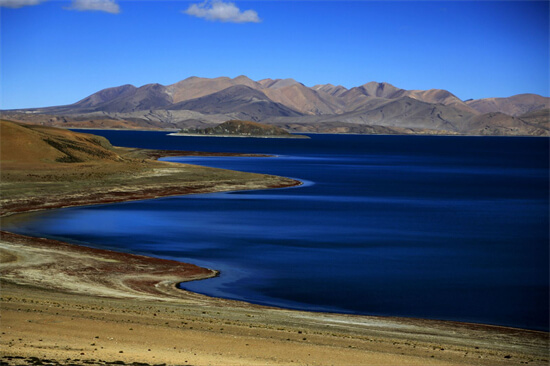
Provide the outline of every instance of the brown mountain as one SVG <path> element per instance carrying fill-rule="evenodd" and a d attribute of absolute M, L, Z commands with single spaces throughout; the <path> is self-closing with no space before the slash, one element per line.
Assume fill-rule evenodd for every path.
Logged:
<path fill-rule="evenodd" d="M 338 97 L 343 103 L 346 112 L 362 109 L 374 99 L 381 99 L 386 100 L 398 98 L 404 96 L 405 90 L 397 88 L 390 84 L 386 83 L 371 82 L 366 84 L 341 92 Z"/>
<path fill-rule="evenodd" d="M 359 87 L 356 87 L 349 90 L 340 92 L 339 97 L 345 99 L 345 103 L 348 112 L 363 107 L 363 105 L 374 98 L 391 99 L 398 99 L 404 97 L 408 97 L 429 103 L 453 106 L 457 108 L 475 114 L 480 113 L 467 105 L 457 97 L 448 91 L 440 89 L 420 90 L 404 90 L 387 83 L 370 82 Z"/>
<path fill-rule="evenodd" d="M 383 82 L 371 82 L 349 89 L 331 84 L 317 85 L 310 88 L 292 79 L 265 79 L 255 82 L 244 75 L 234 78 L 222 77 L 214 79 L 191 77 L 171 85 L 149 84 L 138 88 L 128 85 L 102 90 L 71 105 L 2 112 L 14 116 L 19 120 L 31 122 L 42 119 L 40 123 L 69 126 L 77 125 L 99 127 L 179 128 L 184 127 L 211 126 L 233 118 L 273 123 L 318 125 L 330 122 L 332 127 L 338 129 L 337 124 L 355 124 L 366 126 L 391 127 L 395 132 L 401 129 L 430 130 L 439 133 L 454 133 L 477 134 L 492 133 L 501 134 L 548 134 L 546 114 L 530 115 L 525 114 L 549 108 L 550 98 L 532 94 L 525 94 L 504 98 L 489 98 L 464 102 L 448 91 L 440 89 L 422 90 L 405 90 Z M 499 113 L 518 118 L 514 119 L 489 113 Z M 44 117 L 37 117 L 42 114 L 48 115 Z"/>
<path fill-rule="evenodd" d="M 262 90 L 270 99 L 293 109 L 303 114 L 315 115 L 336 114 L 340 113 L 343 111 L 338 102 L 334 97 L 320 93 L 299 83 L 289 85 L 276 88 L 269 88 Z"/>
<path fill-rule="evenodd" d="M 247 86 L 241 85 L 235 85 L 221 91 L 210 94 L 202 97 L 181 102 L 173 105 L 167 108 L 169 110 L 191 110 L 200 112 L 204 114 L 224 114 L 234 116 L 235 118 L 250 119 L 254 121 L 258 121 L 264 119 L 266 115 L 273 116 L 299 116 L 299 113 L 281 104 L 274 102 L 263 93 Z"/>
<path fill-rule="evenodd" d="M 407 91 L 405 95 L 428 103 L 441 104 L 448 106 L 452 106 L 463 111 L 474 114 L 478 114 L 478 111 L 469 106 L 453 94 L 445 90 L 437 89 L 432 89 L 425 91 L 417 90 Z"/>
<path fill-rule="evenodd" d="M 57 114 L 57 115 L 70 114 L 77 114 L 98 112 L 121 113 L 128 113 L 141 110 L 161 109 L 172 104 L 172 98 L 167 92 L 165 87 L 159 84 L 148 84 L 138 88 L 131 85 L 125 85 L 118 87 L 105 89 L 91 95 L 71 105 L 43 108 L 38 108 L 29 110 L 36 113 Z"/>
<path fill-rule="evenodd" d="M 404 95 L 405 90 L 397 88 L 389 83 L 383 82 L 382 83 L 376 82 L 370 82 L 357 88 L 359 88 L 362 91 L 364 95 L 371 97 L 376 97 L 388 99 L 395 99 Z"/>
<path fill-rule="evenodd" d="M 172 96 L 173 103 L 179 103 L 187 100 L 194 99 L 214 93 L 228 88 L 232 86 L 240 85 L 244 85 L 254 89 L 259 89 L 263 88 L 260 84 L 244 76 L 240 76 L 233 79 L 226 77 L 220 77 L 212 79 L 195 77 L 191 77 L 176 83 L 168 86 L 167 89 L 168 93 Z"/>
<path fill-rule="evenodd" d="M 165 87 L 159 84 L 149 84 L 133 90 L 135 91 L 131 94 L 126 96 L 122 96 L 104 103 L 100 106 L 96 107 L 96 110 L 111 112 L 118 112 L 122 113 L 127 112 L 131 112 L 139 110 L 162 109 L 171 105 L 172 103 L 172 98 L 167 92 Z"/>
<path fill-rule="evenodd" d="M 115 99 L 135 94 L 137 88 L 132 85 L 127 84 L 122 86 L 104 89 L 72 105 L 78 108 L 94 108 L 108 102 L 115 100 Z"/>

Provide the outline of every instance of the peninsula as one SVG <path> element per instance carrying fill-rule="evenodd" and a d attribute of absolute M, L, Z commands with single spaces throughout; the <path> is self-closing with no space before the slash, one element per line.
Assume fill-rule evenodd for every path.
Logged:
<path fill-rule="evenodd" d="M 176 136 L 186 135 L 197 136 L 208 136 L 231 137 L 244 137 L 267 138 L 309 138 L 309 136 L 292 134 L 282 128 L 251 121 L 229 120 L 214 127 L 210 127 L 201 129 L 197 128 L 186 128 L 179 130 L 181 132 L 170 134 Z"/>

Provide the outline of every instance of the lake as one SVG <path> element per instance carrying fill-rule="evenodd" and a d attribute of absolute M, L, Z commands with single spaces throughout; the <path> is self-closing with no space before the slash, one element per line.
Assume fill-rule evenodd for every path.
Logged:
<path fill-rule="evenodd" d="M 277 155 L 271 158 L 204 157 L 168 158 L 164 160 L 293 177 L 303 181 L 303 186 L 284 189 L 207 194 L 45 211 L 33 214 L 26 220 L 3 229 L 30 235 L 55 238 L 75 243 L 189 262 L 222 271 L 219 278 L 181 284 L 183 288 L 208 295 L 294 309 L 371 315 L 412 317 L 485 323 L 548 331 L 549 289 L 549 138 L 408 136 L 310 135 L 311 139 L 265 139 L 168 136 L 161 132 L 125 131 L 92 131 L 108 138 L 114 145 L 163 149 L 259 153 Z"/>

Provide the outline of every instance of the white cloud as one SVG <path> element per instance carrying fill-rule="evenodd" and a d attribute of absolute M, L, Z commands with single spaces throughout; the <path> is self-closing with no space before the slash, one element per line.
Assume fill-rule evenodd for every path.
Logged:
<path fill-rule="evenodd" d="M 241 11 L 234 3 L 228 2 L 224 2 L 220 0 L 215 0 L 211 1 L 207 0 L 202 3 L 190 5 L 188 9 L 182 13 L 212 21 L 216 21 L 238 23 L 249 23 L 247 22 L 257 23 L 262 22 L 256 11 L 252 10 Z"/>
<path fill-rule="evenodd" d="M 34 6 L 46 0 L 0 0 L 0 7 L 15 8 L 20 8 L 26 6 Z"/>
<path fill-rule="evenodd" d="M 64 8 L 68 10 L 89 11 L 101 11 L 113 14 L 117 14 L 121 12 L 118 4 L 112 0 L 73 0 L 70 7 Z"/>

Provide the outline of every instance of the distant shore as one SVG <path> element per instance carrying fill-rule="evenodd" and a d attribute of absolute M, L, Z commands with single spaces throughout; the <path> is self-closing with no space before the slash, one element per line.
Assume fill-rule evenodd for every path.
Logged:
<path fill-rule="evenodd" d="M 155 132 L 164 132 L 168 135 L 175 136 L 204 137 L 238 137 L 267 138 L 296 138 L 297 136 L 314 135 L 327 135 L 376 136 L 419 136 L 442 137 L 468 137 L 513 138 L 550 138 L 550 135 L 523 135 L 519 134 L 515 135 L 495 135 L 463 134 L 450 131 L 441 131 L 441 133 L 367 133 L 345 132 L 338 133 L 324 132 L 292 132 L 293 137 L 277 136 L 247 136 L 225 135 L 208 135 L 179 133 L 177 129 L 165 129 L 127 128 L 98 128 L 71 126 L 70 127 L 56 126 L 56 128 L 60 128 L 72 130 L 93 131 L 111 130 L 114 131 L 132 131 Z"/>
<path fill-rule="evenodd" d="M 53 359 L 57 364 L 157 363 L 202 365 L 215 364 L 255 365 L 312 364 L 443 365 L 548 364 L 548 333 L 502 327 L 431 320 L 359 316 L 293 311 L 204 296 L 175 288 L 178 282 L 216 276 L 216 271 L 178 262 L 73 245 L 57 241 L 2 232 L 0 242 L 1 303 L 1 360 L 9 365 Z M 125 178 L 123 191 L 120 186 L 53 195 L 46 191 L 3 200 L 2 215 L 76 205 L 118 202 L 175 195 L 233 190 L 290 187 L 301 183 L 287 178 L 256 175 L 218 175 L 218 170 L 160 162 Z M 205 177 L 193 182 L 182 182 L 178 170 L 196 169 Z M 156 158 L 170 154 L 151 151 L 147 155 Z M 10 187 L 16 194 L 19 187 Z"/>
<path fill-rule="evenodd" d="M 160 132 L 164 132 L 171 136 L 205 137 L 232 137 L 255 138 L 307 138 L 307 135 L 321 135 L 364 136 L 397 136 L 426 137 L 468 137 L 491 138 L 545 138 L 549 140 L 550 136 L 526 135 L 485 135 L 463 134 L 446 131 L 439 133 L 396 133 L 392 134 L 388 133 L 375 133 L 377 134 L 348 132 L 339 133 L 323 132 L 293 132 L 292 137 L 284 136 L 249 136 L 227 135 L 208 135 L 187 133 L 180 133 L 175 129 L 148 129 L 138 128 L 134 129 L 124 128 L 95 128 L 73 127 L 57 127 L 73 130 L 86 130 L 93 131 L 100 130 L 127 131 Z"/>
<path fill-rule="evenodd" d="M 205 134 L 181 133 L 175 132 L 177 133 L 170 133 L 167 135 L 174 136 L 178 136 L 201 137 L 223 137 L 228 138 L 226 137 L 245 138 L 257 138 L 280 139 L 306 139 L 310 137 L 303 135 L 292 134 L 290 135 L 267 135 L 263 136 L 257 135 L 234 135 L 210 134 Z"/>

